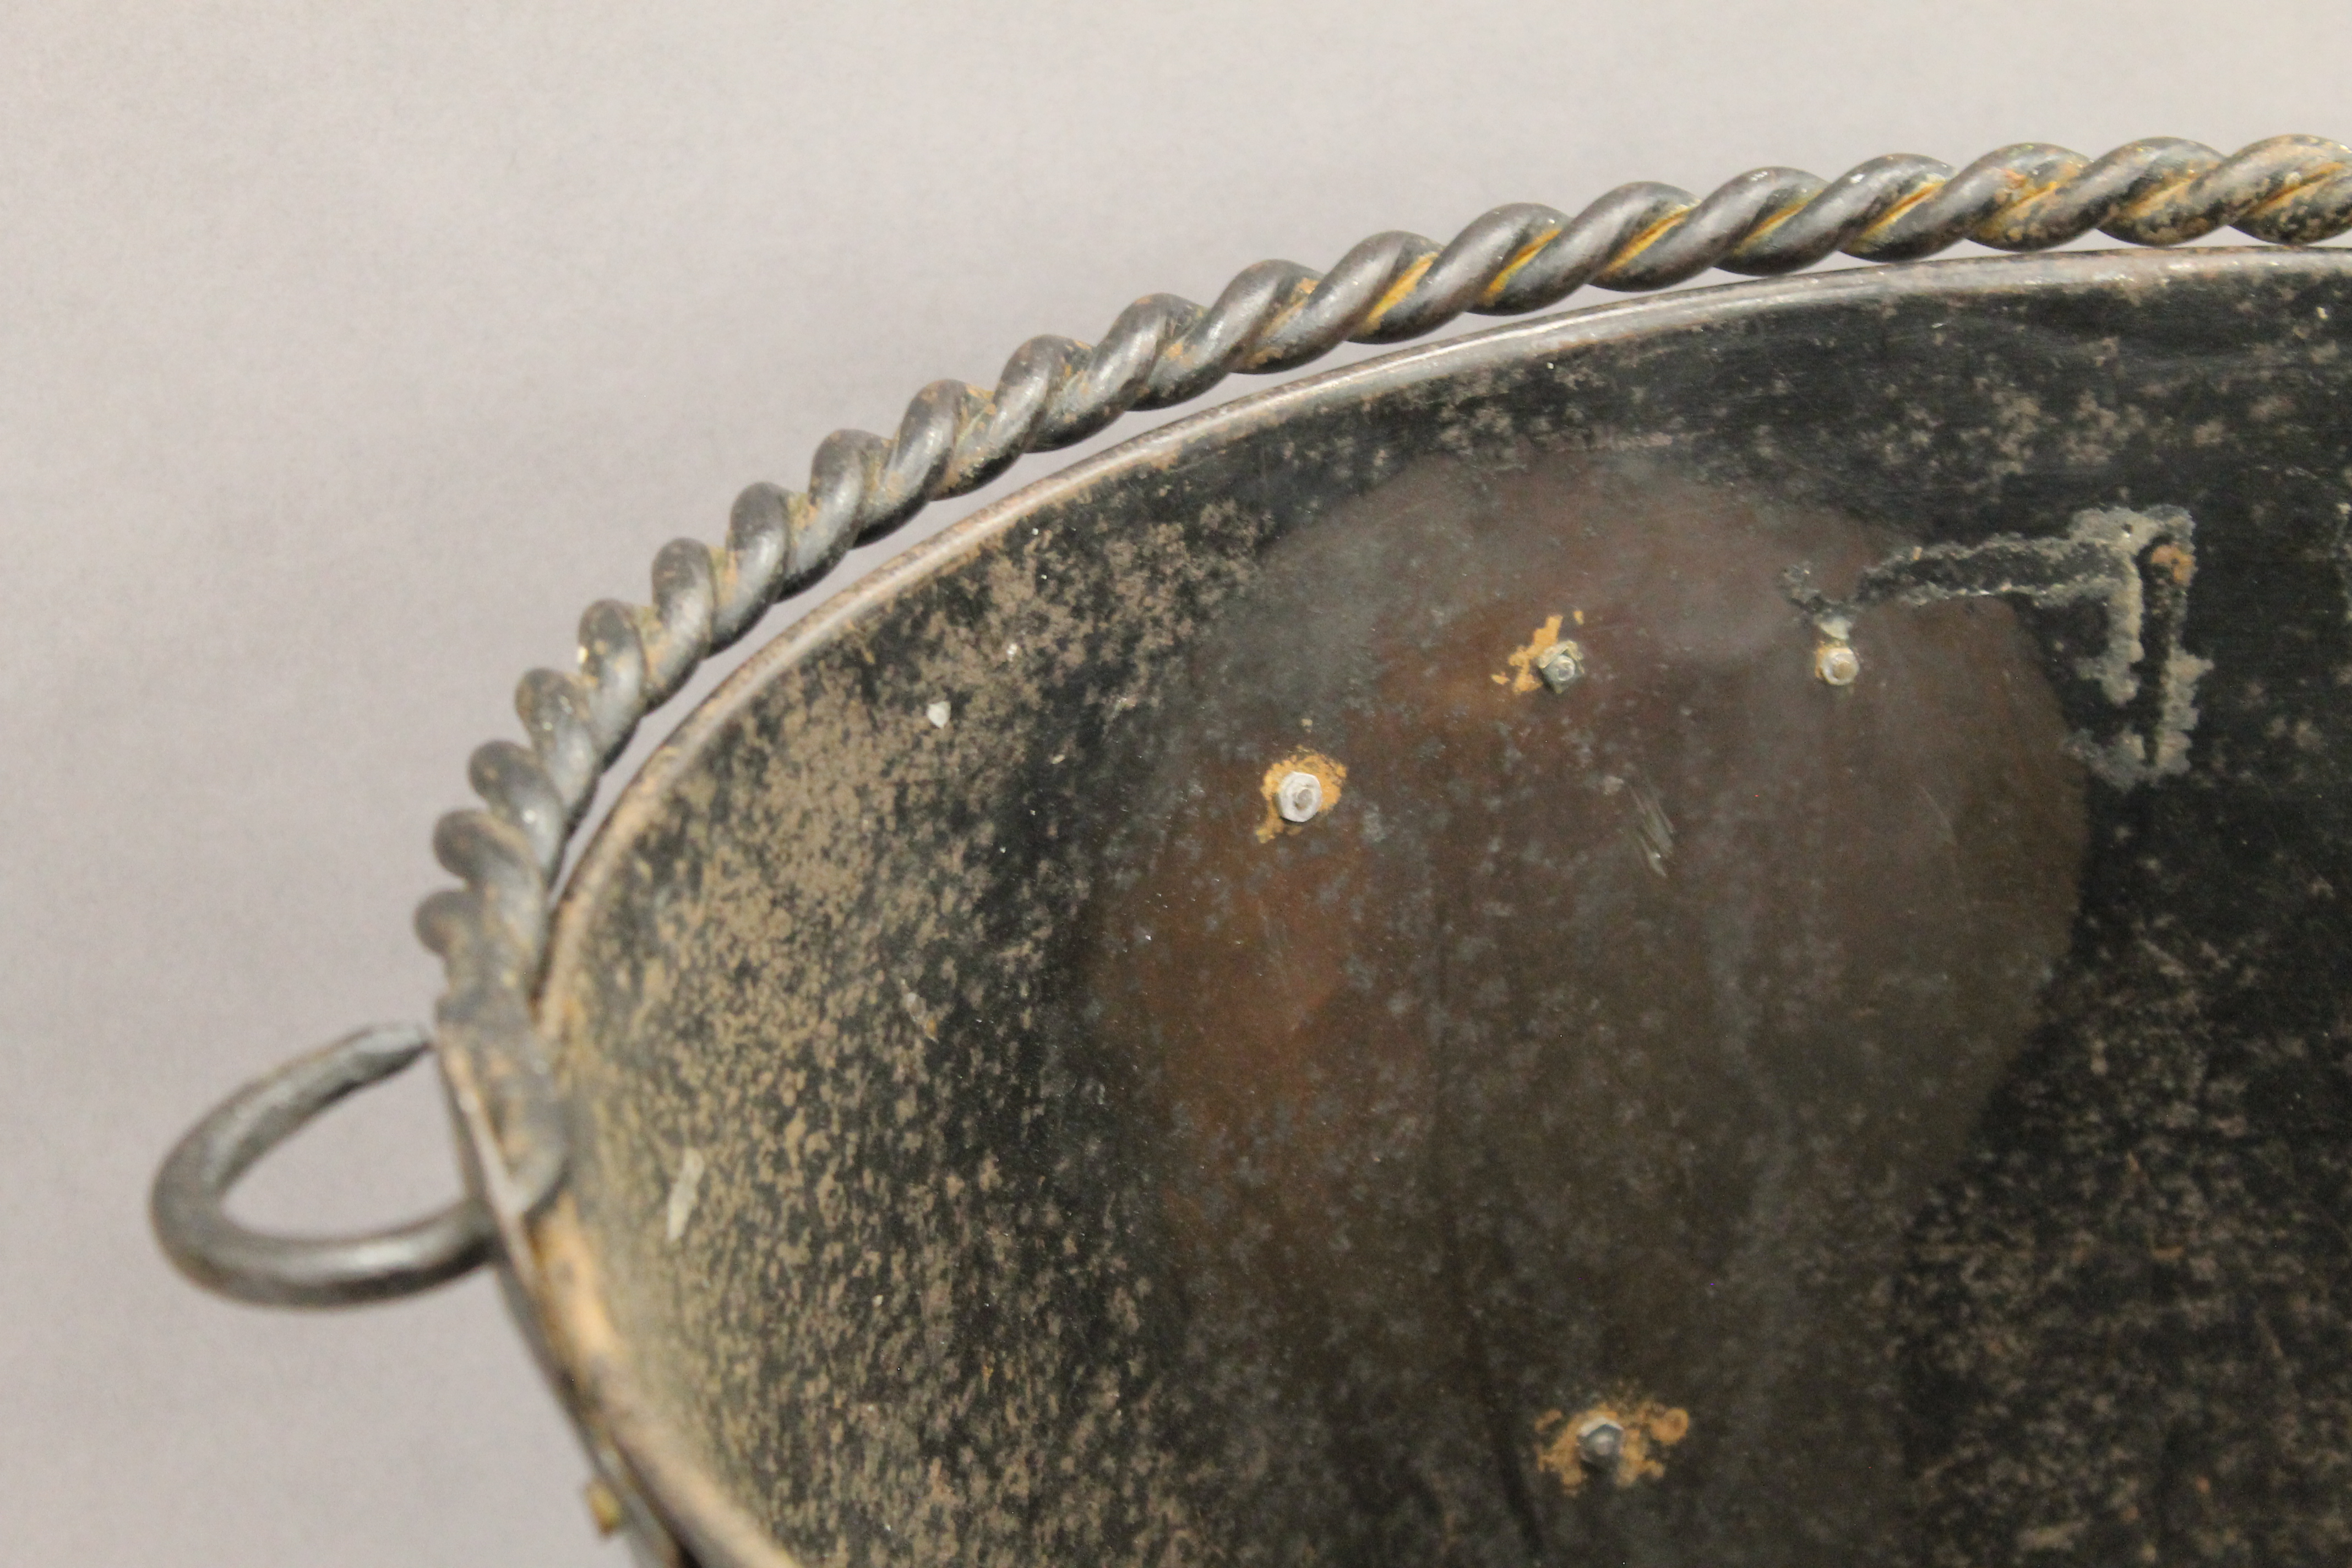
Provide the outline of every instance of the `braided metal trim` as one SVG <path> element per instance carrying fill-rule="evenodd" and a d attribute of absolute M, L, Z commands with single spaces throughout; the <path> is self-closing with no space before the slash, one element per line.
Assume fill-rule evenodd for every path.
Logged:
<path fill-rule="evenodd" d="M 648 712 L 670 698 L 705 658 L 745 636 L 772 604 L 824 578 L 851 547 L 889 533 L 929 503 L 978 488 L 1024 454 L 1077 443 L 1131 409 L 1164 408 L 1200 396 L 1230 374 L 1275 373 L 1307 363 L 1343 342 L 1389 343 L 1428 333 L 1465 312 L 1507 315 L 1542 310 L 1586 285 L 1625 291 L 1663 289 L 1714 268 L 1754 276 L 1793 272 L 1835 253 L 1879 262 L 1925 258 L 1965 239 L 2008 251 L 2048 249 L 2096 230 L 2130 245 L 2169 246 L 2229 226 L 2273 244 L 2312 244 L 2352 230 L 2352 149 L 2318 137 L 2284 135 L 2230 155 L 2178 138 L 2137 141 L 2096 159 L 2045 143 L 2011 145 L 1960 170 L 1913 154 L 1875 158 L 1832 182 L 1786 167 L 1752 170 L 1702 198 L 1660 183 L 1627 184 L 1571 217 L 1542 205 L 1514 205 L 1489 211 L 1445 245 L 1394 230 L 1360 243 L 1326 275 L 1281 260 L 1248 268 L 1206 309 L 1171 295 L 1148 295 L 1125 310 L 1097 345 L 1041 335 L 1014 352 L 993 391 L 942 380 L 916 395 L 893 437 L 840 430 L 819 445 L 805 493 L 756 483 L 736 500 L 724 546 L 675 540 L 654 561 L 651 605 L 599 601 L 582 618 L 577 672 L 531 670 L 515 698 L 530 745 L 495 740 L 473 753 L 468 774 L 486 807 L 445 816 L 434 835 L 439 862 L 465 883 L 429 897 L 416 913 L 421 940 L 444 958 L 450 987 L 438 1007 L 440 1046 L 488 1096 L 524 1201 L 542 1200 L 560 1181 L 560 1133 L 529 1003 L 543 956 L 552 888 L 569 841 L 604 773 Z"/>

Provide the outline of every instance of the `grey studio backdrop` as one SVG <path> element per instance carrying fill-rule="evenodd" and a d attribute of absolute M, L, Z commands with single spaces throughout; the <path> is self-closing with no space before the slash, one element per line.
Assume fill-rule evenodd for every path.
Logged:
<path fill-rule="evenodd" d="M 1091 338 L 1137 293 L 1164 289 L 1205 300 L 1243 264 L 1276 254 L 1321 268 L 1375 228 L 1444 235 L 1507 199 L 1570 208 L 1635 177 L 1702 188 L 1768 162 L 1831 174 L 1891 150 L 1964 161 L 2012 140 L 2051 140 L 2090 152 L 2159 132 L 2231 148 L 2274 132 L 2352 134 L 2352 6 L 2306 3 L 1654 4 L 778 5 L 35 5 L 17 0 L 0 31 L 0 1555 L 22 1563 L 283 1565 L 607 1563 L 579 1499 L 583 1466 L 485 1279 L 404 1305 L 313 1316 L 228 1306 L 171 1276 L 145 1233 L 143 1191 L 156 1160 L 191 1118 L 249 1074 L 365 1021 L 426 1018 L 439 976 L 407 929 L 416 898 L 444 881 L 426 843 L 478 741 L 519 733 L 508 696 L 525 668 L 567 659 L 578 611 L 601 595 L 640 596 L 652 552 L 677 532 L 715 537 L 745 481 L 801 482 L 808 452 L 835 425 L 890 428 L 913 389 L 943 374 L 986 382 L 1022 338 L 1046 330 Z M 446 1123 L 424 1073 L 337 1112 L 248 1184 L 241 1212 L 273 1224 L 341 1228 L 439 1204 L 453 1183 Z M 965 510 L 931 512 L 883 554 Z M 1049 470 L 1033 458 L 989 494 Z"/>

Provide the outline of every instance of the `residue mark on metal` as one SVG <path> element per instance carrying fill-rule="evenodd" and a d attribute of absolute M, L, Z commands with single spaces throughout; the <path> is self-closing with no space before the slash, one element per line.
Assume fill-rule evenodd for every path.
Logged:
<path fill-rule="evenodd" d="M 1828 640 L 1817 658 L 1817 674 L 1835 685 L 1826 662 L 1864 609 L 1882 604 L 1918 606 L 1953 599 L 2009 596 L 2044 609 L 2095 605 L 2105 613 L 2105 641 L 2098 652 L 2075 661 L 2075 673 L 2127 716 L 2121 732 L 2104 738 L 2079 732 L 2069 739 L 2072 751 L 2106 783 L 2122 789 L 2187 771 L 2190 736 L 2198 721 L 2197 684 L 2212 665 L 2182 645 L 2189 587 L 2195 575 L 2194 521 L 2180 507 L 2158 506 L 2146 510 L 2095 509 L 2078 512 L 2063 535 L 1998 534 L 1979 542 L 1912 547 L 1863 571 L 1846 599 L 1833 599 L 1812 587 L 1804 568 L 1792 569 L 1786 580 L 1789 597 L 1815 620 Z"/>
<path fill-rule="evenodd" d="M 1630 780 L 1603 780 L 1604 794 L 1617 794 L 1620 787 L 1629 795 L 1634 816 L 1629 831 L 1652 871 L 1662 878 L 1667 875 L 1666 862 L 1675 851 L 1674 829 L 1656 788 L 1639 775 Z"/>

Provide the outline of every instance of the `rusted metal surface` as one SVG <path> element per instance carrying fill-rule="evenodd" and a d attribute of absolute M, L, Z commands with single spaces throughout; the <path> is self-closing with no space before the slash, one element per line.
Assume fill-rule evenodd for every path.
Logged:
<path fill-rule="evenodd" d="M 2198 254 L 1958 264 L 1592 312 L 1345 374 L 1178 427 L 987 513 L 763 653 L 699 712 L 618 805 L 559 914 L 542 1004 L 577 1163 L 552 1238 L 583 1281 L 553 1317 L 593 1327 L 583 1395 L 623 1448 L 706 1485 L 671 1521 L 710 1563 L 816 1562 L 1878 1563 L 2327 1561 L 2352 1539 L 2352 1258 L 2332 1219 L 2352 1168 L 2335 889 L 2352 875 L 2338 672 L 2352 667 L 2344 534 L 2352 522 L 2351 264 L 2338 255 Z M 1310 753 L 1348 770 L 1339 803 L 1269 837 L 1267 788 Z M 1583 676 L 1520 691 L 1510 655 L 1573 630 Z M 1820 679 L 1821 617 L 1843 615 L 1854 678 Z M 2105 767 L 2122 742 L 2157 757 L 2174 723 L 2181 766 Z M 690 1223 L 669 1234 L 686 1152 L 699 1162 Z M 2210 665 L 2167 719 L 2167 676 L 2183 658 Z M 2132 536 L 2129 584 L 2102 542 Z"/>

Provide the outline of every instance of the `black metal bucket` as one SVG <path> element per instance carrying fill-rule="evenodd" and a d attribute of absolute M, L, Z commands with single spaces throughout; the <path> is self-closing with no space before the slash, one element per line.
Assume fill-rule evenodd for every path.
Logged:
<path fill-rule="evenodd" d="M 518 1302 L 648 1556 L 730 1563 L 2323 1563 L 2352 1552 L 2352 255 L 2201 249 L 1937 263 L 1696 292 L 1498 330 L 1276 390 L 1161 431 L 1016 494 L 840 597 L 759 656 L 696 711 L 622 796 L 562 892 L 532 994 L 554 1087 L 531 1121 L 498 1110 L 520 1066 L 448 1063 L 484 1203 L 500 1219 Z M 515 970 L 444 936 L 458 977 L 442 1045 L 479 1037 Z M 534 1136 L 569 1152 L 561 1183 L 517 1194 Z M 250 1122 L 216 1189 L 287 1120 Z"/>

